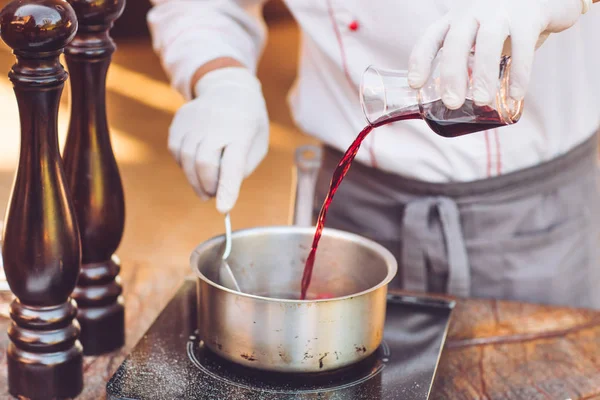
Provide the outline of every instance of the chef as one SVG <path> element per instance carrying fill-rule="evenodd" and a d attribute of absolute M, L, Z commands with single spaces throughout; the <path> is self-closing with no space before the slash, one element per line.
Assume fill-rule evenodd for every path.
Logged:
<path fill-rule="evenodd" d="M 289 101 L 298 127 L 322 141 L 325 155 L 318 185 L 317 210 L 326 193 L 334 166 L 365 123 L 357 93 L 361 76 L 367 65 L 409 70 L 409 82 L 415 89 L 423 85 L 430 73 L 432 61 L 441 46 L 444 50 L 440 65 L 442 101 L 450 109 L 457 109 L 465 102 L 468 55 L 474 46 L 473 99 L 479 105 L 493 102 L 501 54 L 511 53 L 510 97 L 525 100 L 525 111 L 518 124 L 450 139 L 435 135 L 423 121 L 407 121 L 378 128 L 364 143 L 328 214 L 327 226 L 354 232 L 382 243 L 397 257 L 400 269 L 392 286 L 418 291 L 600 308 L 599 208 L 596 131 L 600 123 L 600 55 L 596 48 L 600 34 L 600 16 L 590 0 L 286 0 L 302 31 L 298 78 Z M 218 211 L 225 214 L 235 205 L 243 179 L 251 174 L 268 152 L 269 120 L 256 68 L 266 40 L 266 27 L 261 15 L 264 0 L 155 0 L 148 17 L 154 44 L 173 85 L 188 101 L 176 114 L 169 131 L 168 147 L 200 199 L 215 197 Z"/>

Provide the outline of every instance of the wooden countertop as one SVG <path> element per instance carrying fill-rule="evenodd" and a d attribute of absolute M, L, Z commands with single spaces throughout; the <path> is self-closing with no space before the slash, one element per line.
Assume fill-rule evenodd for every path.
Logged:
<path fill-rule="evenodd" d="M 540 399 L 600 399 L 600 312 L 485 300 L 459 300 L 451 321 L 450 329 L 431 394 L 431 399 L 533 400 Z M 183 279 L 182 269 L 174 270 L 150 264 L 138 264 L 125 258 L 122 276 L 126 292 L 127 344 L 119 351 L 102 357 L 86 357 L 85 362 L 85 389 L 79 399 L 104 399 L 106 382 L 166 304 Z M 0 335 L 0 378 L 6 394 L 6 359 L 5 352 L 8 340 L 7 335 Z M 0 330 L 6 332 L 8 321 L 7 316 L 0 316 Z M 5 297 L 0 304 L 4 311 L 8 303 Z"/>
<path fill-rule="evenodd" d="M 458 302 L 451 322 L 449 335 L 441 359 L 431 399 L 501 399 L 505 400 L 520 399 L 526 400 L 545 399 L 600 399 L 600 312 L 487 300 L 465 300 Z"/>

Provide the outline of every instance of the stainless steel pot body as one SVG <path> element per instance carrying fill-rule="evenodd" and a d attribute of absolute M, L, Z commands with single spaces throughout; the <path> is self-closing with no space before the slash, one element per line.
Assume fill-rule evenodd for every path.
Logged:
<path fill-rule="evenodd" d="M 385 319 L 387 286 L 397 271 L 397 263 L 392 254 L 382 246 L 360 236 L 332 229 L 325 229 L 317 255 L 309 298 L 325 295 L 329 299 L 299 300 L 300 286 L 304 265 L 314 233 L 314 228 L 287 226 L 248 229 L 234 232 L 230 264 L 244 294 L 232 291 L 218 284 L 218 267 L 224 243 L 222 236 L 211 239 L 196 248 L 191 256 L 191 265 L 198 277 L 198 320 L 200 337 L 211 350 L 226 359 L 249 367 L 280 372 L 315 372 L 332 370 L 353 364 L 371 355 L 381 343 Z"/>

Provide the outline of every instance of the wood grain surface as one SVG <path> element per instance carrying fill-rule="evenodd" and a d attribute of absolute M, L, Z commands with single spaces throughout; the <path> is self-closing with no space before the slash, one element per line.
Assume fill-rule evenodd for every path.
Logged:
<path fill-rule="evenodd" d="M 431 394 L 431 399 L 484 400 L 600 399 L 600 316 L 598 312 L 485 300 L 459 300 L 452 319 L 450 329 Z M 182 269 L 163 269 L 158 266 L 137 264 L 123 260 L 122 278 L 126 289 L 127 344 L 122 350 L 100 357 L 85 357 L 85 388 L 79 399 L 104 399 L 106 382 L 175 292 L 185 276 Z M 0 339 L 0 382 L 6 382 L 5 349 L 8 341 L 5 334 Z M 6 331 L 8 318 L 4 314 L 0 318 L 0 329 Z M 0 304 L 4 313 L 8 300 L 5 296 Z"/>

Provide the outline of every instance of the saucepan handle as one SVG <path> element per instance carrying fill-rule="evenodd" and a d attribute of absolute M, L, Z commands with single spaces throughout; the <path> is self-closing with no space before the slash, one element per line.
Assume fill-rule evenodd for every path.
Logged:
<path fill-rule="evenodd" d="M 313 225 L 313 207 L 318 174 L 322 161 L 322 150 L 319 146 L 313 145 L 306 145 L 297 148 L 295 152 L 295 162 L 293 172 L 293 176 L 291 214 L 291 225 L 308 227 Z"/>

